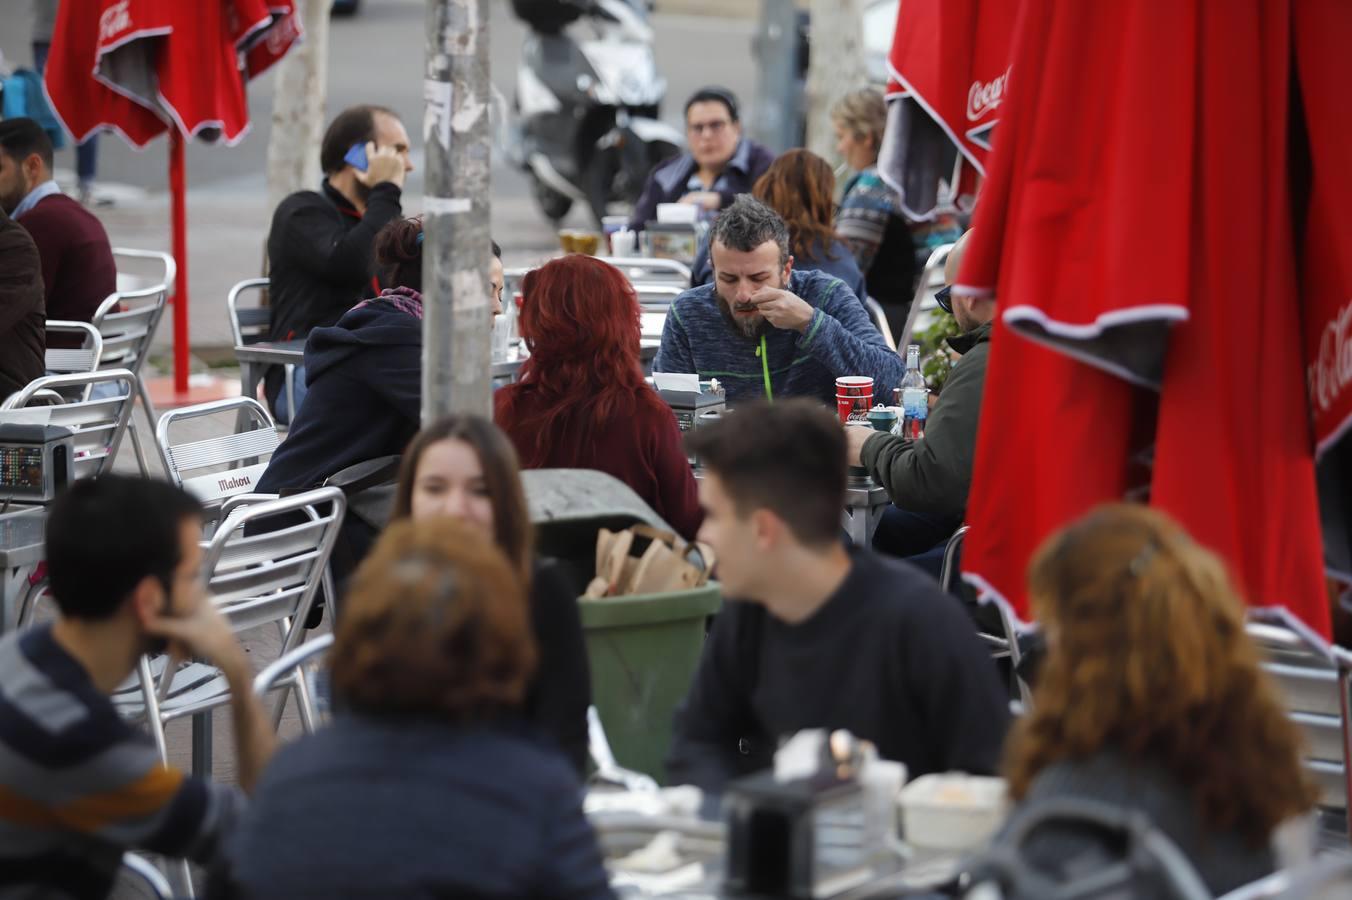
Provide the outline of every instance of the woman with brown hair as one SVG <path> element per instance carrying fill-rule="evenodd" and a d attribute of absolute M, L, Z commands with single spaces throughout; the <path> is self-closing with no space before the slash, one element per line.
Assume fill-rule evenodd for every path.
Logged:
<path fill-rule="evenodd" d="M 861 301 L 867 294 L 865 280 L 848 246 L 835 236 L 833 195 L 835 188 L 835 177 L 829 163 L 807 150 L 795 149 L 783 153 L 755 183 L 751 194 L 774 210 L 784 221 L 789 231 L 791 252 L 794 269 L 820 271 L 841 279 Z M 714 277 L 707 242 L 695 262 L 693 280 L 696 285 L 707 283 Z"/>
<path fill-rule="evenodd" d="M 268 768 L 231 849 L 232 878 L 241 896 L 260 898 L 363 896 L 417 896 L 583 898 L 612 897 L 594 838 L 581 810 L 579 781 L 566 764 L 518 733 L 513 721 L 528 686 L 535 662 L 525 598 L 517 572 L 489 537 L 459 521 L 435 519 L 391 524 L 358 570 L 337 630 L 331 661 L 333 691 L 342 711 L 330 726 L 279 750 Z"/>
<path fill-rule="evenodd" d="M 528 722 L 562 749 L 581 776 L 588 761 L 587 711 L 591 701 L 589 668 L 576 594 L 559 568 L 533 555 L 532 529 L 515 453 L 508 438 L 488 420 L 474 416 L 451 416 L 436 421 L 418 433 L 403 453 L 391 521 L 420 521 L 442 517 L 455 519 L 495 541 L 527 589 L 530 626 L 538 652 L 538 667 L 527 688 L 522 707 Z"/>
<path fill-rule="evenodd" d="M 1300 739 L 1259 666 L 1258 651 L 1246 635 L 1243 608 L 1220 561 L 1163 514 L 1140 506 L 1116 505 L 1102 507 L 1046 541 L 1031 564 L 1028 590 L 1047 639 L 1048 654 L 1038 678 L 1030 712 L 1012 733 L 1005 760 L 1010 793 L 1021 804 L 1012 821 L 1053 799 L 1075 797 L 1143 812 L 1188 856 L 1211 891 L 1219 894 L 1265 875 L 1275 868 L 1269 842 L 1275 826 L 1312 808 L 1317 794 L 1300 766 Z M 1030 861 L 1055 871 L 1095 845 L 1092 838 L 1068 829 L 1047 827 L 1026 848 Z"/>

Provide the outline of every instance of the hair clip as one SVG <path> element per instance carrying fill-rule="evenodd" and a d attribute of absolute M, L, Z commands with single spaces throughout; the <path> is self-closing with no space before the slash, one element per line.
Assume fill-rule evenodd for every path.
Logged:
<path fill-rule="evenodd" d="M 416 238 L 416 244 L 420 246 L 423 244 L 424 238 L 424 232 L 419 231 Z"/>
<path fill-rule="evenodd" d="M 1140 578 L 1155 556 L 1159 548 L 1155 541 L 1151 539 L 1128 564 L 1127 568 L 1129 573 L 1134 577 Z"/>

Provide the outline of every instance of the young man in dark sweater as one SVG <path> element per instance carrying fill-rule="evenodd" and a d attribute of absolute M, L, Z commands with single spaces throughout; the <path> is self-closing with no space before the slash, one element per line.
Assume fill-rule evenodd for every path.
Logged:
<path fill-rule="evenodd" d="M 45 337 L 45 314 L 40 259 L 33 241 L 25 230 L 0 209 L 0 401 L 19 390 L 44 373 Z"/>
<path fill-rule="evenodd" d="M 965 611 L 920 570 L 861 549 L 846 550 L 839 537 L 845 490 L 846 441 L 836 417 L 813 402 L 744 405 L 721 421 L 693 432 L 687 442 L 705 469 L 700 491 L 706 518 L 699 537 L 714 548 L 726 597 L 733 598 L 718 615 L 688 696 L 677 715 L 673 746 L 667 763 L 670 782 L 693 784 L 716 795 L 731 779 L 767 768 L 780 742 L 803 728 L 846 729 L 876 744 L 882 757 L 905 763 L 910 777 L 951 770 L 991 774 L 997 767 L 1008 722 L 1008 700 L 990 656 L 981 646 Z"/>
<path fill-rule="evenodd" d="M 40 256 L 47 319 L 90 322 L 102 303 L 116 290 L 116 270 L 109 239 L 101 222 L 74 199 L 63 194 L 53 177 L 53 146 L 48 135 L 33 118 L 16 118 L 0 122 L 0 206 L 29 232 Z"/>
<path fill-rule="evenodd" d="M 302 340 L 314 329 L 331 326 L 357 303 L 381 293 L 374 276 L 373 242 L 381 228 L 402 215 L 401 198 L 405 176 L 414 168 L 409 158 L 410 138 L 395 113 L 382 107 L 365 105 L 346 109 L 328 126 L 321 145 L 321 164 L 325 177 L 319 191 L 299 191 L 285 198 L 274 213 L 267 242 L 272 317 L 269 337 L 274 341 Z M 279 367 L 271 367 L 265 378 L 265 391 L 279 418 L 291 421 L 296 411 L 287 409 L 282 397 L 283 373 Z M 298 408 L 306 393 L 305 366 L 295 370 L 294 389 Z M 353 164 L 364 154 L 365 168 Z"/>

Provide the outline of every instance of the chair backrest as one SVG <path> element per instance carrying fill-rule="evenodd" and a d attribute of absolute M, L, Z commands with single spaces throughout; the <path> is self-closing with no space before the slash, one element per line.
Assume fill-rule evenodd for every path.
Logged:
<path fill-rule="evenodd" d="M 103 350 L 102 336 L 94 326 L 84 322 L 60 320 L 48 320 L 46 324 L 47 346 L 45 353 L 45 367 L 48 374 L 79 374 L 93 372 L 98 370 Z M 77 348 L 53 348 L 52 335 L 73 335 L 81 337 L 81 346 Z"/>
<path fill-rule="evenodd" d="M 180 408 L 163 413 L 157 424 L 156 438 L 162 459 L 171 481 L 183 487 L 210 508 L 217 506 L 229 496 L 253 491 L 280 439 L 273 419 L 262 405 L 252 398 L 238 397 Z M 215 420 L 225 433 L 213 437 L 190 440 L 179 440 L 186 429 L 179 427 L 191 422 L 202 424 L 205 420 Z"/>
<path fill-rule="evenodd" d="M 50 424 L 70 428 L 74 433 L 74 473 L 76 478 L 92 477 L 110 472 L 122 438 L 127 429 L 138 386 L 136 374 L 124 369 L 107 369 L 95 373 L 47 376 L 35 380 L 8 398 L 0 409 L 17 409 L 39 405 L 44 401 L 53 401 L 50 406 Z M 66 399 L 73 394 L 79 399 Z"/>
<path fill-rule="evenodd" d="M 320 585 L 346 509 L 345 497 L 339 488 L 320 488 L 295 495 L 261 502 L 235 509 L 218 529 L 205 550 L 203 565 L 210 593 L 235 630 L 240 631 L 290 618 L 292 623 L 280 650 L 284 654 L 293 650 L 304 632 L 304 623 Z"/>
<path fill-rule="evenodd" d="M 884 310 L 880 303 L 872 297 L 864 297 L 863 302 L 873 324 L 882 335 L 888 345 L 893 351 L 897 351 L 897 345 Z"/>
<path fill-rule="evenodd" d="M 129 292 L 157 285 L 165 285 L 170 295 L 174 294 L 177 269 L 176 260 L 167 252 L 113 247 L 111 251 L 117 268 L 116 291 Z"/>
<path fill-rule="evenodd" d="M 677 260 L 652 257 L 600 257 L 601 260 L 618 268 L 632 281 L 658 282 L 662 281 L 679 282 L 688 288 L 692 277 L 691 267 Z"/>
<path fill-rule="evenodd" d="M 90 322 L 102 334 L 103 346 L 100 368 L 125 368 L 139 375 L 140 368 L 148 354 L 157 327 L 164 310 L 168 291 L 167 285 L 162 284 L 127 292 L 118 292 L 111 295 L 102 303 Z"/>
<path fill-rule="evenodd" d="M 1265 878 L 1225 894 L 1218 900 L 1342 900 L 1352 895 L 1352 860 L 1344 855 L 1331 854 L 1319 857 L 1304 865 L 1278 871 Z"/>
<path fill-rule="evenodd" d="M 900 335 L 895 335 L 897 346 L 903 346 L 910 343 L 918 319 L 922 312 L 934 309 L 937 305 L 933 295 L 937 289 L 943 286 L 943 271 L 949 255 L 955 244 L 943 244 L 932 251 L 920 276 L 905 325 Z"/>
<path fill-rule="evenodd" d="M 325 659 L 334 642 L 333 633 L 313 637 L 281 656 L 258 673 L 253 682 L 253 692 L 261 701 L 273 690 L 294 679 L 305 679 L 310 688 L 310 697 L 323 700 L 328 697 L 327 688 L 321 689 L 318 683 Z M 326 702 L 315 702 L 315 709 L 321 723 L 329 719 L 330 704 Z"/>
<path fill-rule="evenodd" d="M 1347 775 L 1352 757 L 1352 746 L 1349 742 L 1349 675 L 1352 671 L 1352 655 L 1341 648 L 1329 646 L 1303 633 L 1294 624 L 1260 610 L 1251 610 L 1247 631 L 1264 655 L 1263 667 L 1276 685 L 1291 719 L 1303 733 L 1307 743 L 1305 767 L 1320 788 L 1320 806 L 1346 812 L 1351 808 L 1352 790 Z"/>
<path fill-rule="evenodd" d="M 141 897 L 148 896 L 156 900 L 171 900 L 174 896 L 174 892 L 164 874 L 146 859 L 133 853 L 123 853 L 122 866 L 118 878 L 118 885 L 136 886 L 136 896 Z M 120 890 L 113 892 L 121 897 Z"/>
<path fill-rule="evenodd" d="M 672 302 L 688 289 L 670 281 L 663 283 L 648 281 L 632 281 L 641 308 L 663 311 L 667 310 Z"/>
<path fill-rule="evenodd" d="M 228 291 L 226 303 L 228 315 L 235 346 L 244 346 L 268 339 L 271 320 L 271 308 L 258 304 L 270 283 L 269 278 L 252 278 L 237 283 Z M 242 307 L 239 300 L 244 296 L 251 293 L 255 295 L 255 305 Z"/>

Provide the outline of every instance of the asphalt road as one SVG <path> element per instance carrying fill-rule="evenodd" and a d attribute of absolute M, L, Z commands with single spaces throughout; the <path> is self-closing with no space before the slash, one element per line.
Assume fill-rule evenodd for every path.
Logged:
<path fill-rule="evenodd" d="M 193 144 L 188 149 L 188 259 L 190 332 L 193 351 L 232 346 L 223 301 L 232 284 L 261 273 L 262 250 L 270 218 L 265 189 L 265 162 L 271 122 L 274 78 L 267 74 L 249 85 L 249 101 L 255 129 L 232 148 Z M 421 161 L 422 84 L 425 4 L 422 0 L 363 0 L 361 12 L 354 18 L 331 21 L 326 107 L 330 115 L 362 101 L 381 104 L 400 112 L 415 140 L 414 165 Z M 756 21 L 747 17 L 658 13 L 653 20 L 659 69 L 670 82 L 663 117 L 680 125 L 683 99 L 703 84 L 720 83 L 740 95 L 751 117 L 757 70 L 751 49 Z M 167 181 L 167 140 L 158 140 L 144 151 L 134 151 L 117 136 L 105 134 L 99 142 L 98 192 L 116 202 L 96 210 L 115 246 L 170 250 Z M 494 152 L 492 229 L 509 265 L 530 265 L 557 251 L 557 237 L 530 200 L 528 179 Z M 493 0 L 490 24 L 491 66 L 495 86 L 510 100 L 525 29 L 514 17 L 506 0 Z M 30 0 L 0 0 L 0 49 L 9 67 L 32 65 Z M 404 208 L 409 215 L 421 212 L 422 171 L 413 172 L 405 189 Z M 58 181 L 73 182 L 74 153 L 68 149 L 57 152 Z M 590 219 L 579 207 L 564 224 L 587 228 Z M 157 336 L 158 345 L 168 346 L 171 331 L 167 317 Z M 745 0 L 726 0 L 725 12 L 747 12 Z M 204 368 L 200 359 L 193 362 L 194 372 Z"/>
<path fill-rule="evenodd" d="M 364 0 L 360 14 L 351 18 L 336 18 L 331 22 L 327 106 L 329 116 L 354 103 L 373 102 L 394 108 L 416 134 L 423 110 L 421 92 L 424 49 L 424 0 Z M 755 66 L 750 47 L 754 24 L 751 20 L 659 14 L 655 17 L 657 63 L 669 82 L 669 101 L 663 111 L 666 118 L 679 123 L 683 99 L 704 83 L 721 83 L 751 102 L 755 86 Z M 195 144 L 188 149 L 187 164 L 190 190 L 198 189 L 235 193 L 265 190 L 263 177 L 275 80 L 267 73 L 248 86 L 254 128 L 244 141 L 232 148 Z M 99 179 L 156 191 L 164 189 L 168 151 L 163 140 L 138 153 L 115 137 L 105 137 L 100 144 Z M 504 0 L 494 0 L 490 25 L 492 74 L 496 88 L 509 100 L 513 96 L 516 67 L 525 31 Z M 0 0 L 0 49 L 10 66 L 31 65 L 29 0 Z M 497 164 L 494 171 L 494 200 L 528 197 L 526 178 L 505 165 Z M 407 187 L 410 196 L 421 193 L 421 172 L 414 172 Z M 61 152 L 58 165 L 73 167 L 73 152 Z"/>

